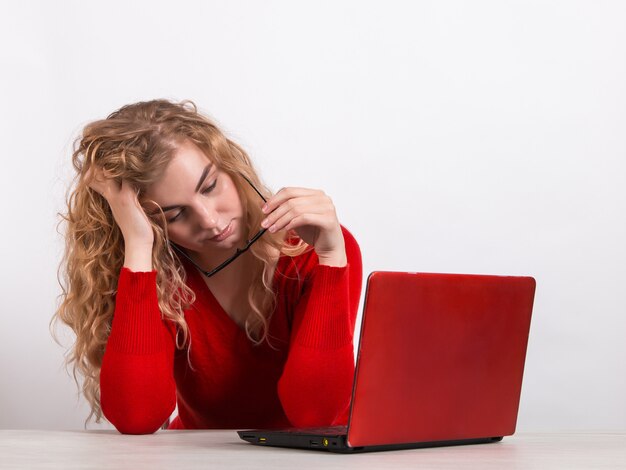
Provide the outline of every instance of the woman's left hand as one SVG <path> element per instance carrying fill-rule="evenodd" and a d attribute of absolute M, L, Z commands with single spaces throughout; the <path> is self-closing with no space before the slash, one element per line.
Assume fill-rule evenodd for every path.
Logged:
<path fill-rule="evenodd" d="M 262 210 L 268 216 L 261 222 L 263 227 L 274 233 L 280 230 L 294 230 L 308 244 L 314 247 L 319 259 L 320 264 L 332 266 L 345 266 L 347 262 L 344 239 L 332 200 L 323 191 L 310 189 L 289 187 L 282 189 L 267 201 Z"/>

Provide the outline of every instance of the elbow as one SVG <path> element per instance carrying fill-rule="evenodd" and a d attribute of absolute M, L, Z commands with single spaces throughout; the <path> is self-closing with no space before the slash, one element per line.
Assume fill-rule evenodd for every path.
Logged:
<path fill-rule="evenodd" d="M 150 414 L 135 412 L 126 412 L 126 410 L 122 413 L 108 413 L 103 411 L 104 417 L 122 434 L 136 435 L 145 434 L 152 434 L 159 430 L 173 412 L 173 407 L 170 412 Z"/>
<path fill-rule="evenodd" d="M 354 365 L 352 344 L 346 346 L 342 353 L 333 350 L 332 358 L 322 357 L 307 357 L 305 361 L 288 363 L 278 383 L 278 393 L 285 415 L 291 424 L 296 427 L 314 427 L 346 424 L 352 393 L 352 384 L 354 376 Z M 325 363 L 333 367 L 320 367 Z"/>
<path fill-rule="evenodd" d="M 346 424 L 345 420 L 340 418 L 346 413 L 339 413 L 335 410 L 333 410 L 329 413 L 319 413 L 319 410 L 315 410 L 316 412 L 312 413 L 308 413 L 300 411 L 295 411 L 291 413 L 286 413 L 286 414 L 291 426 L 298 428 L 320 427 L 342 425 Z"/>
<path fill-rule="evenodd" d="M 340 425 L 347 424 L 347 418 L 349 410 L 351 395 L 351 387 L 347 386 L 343 388 L 340 384 L 332 393 L 327 394 L 325 398 L 319 398 L 325 394 L 317 395 L 309 395 L 305 393 L 295 393 L 283 387 L 279 383 L 279 394 L 285 415 L 293 427 L 314 427 Z"/>
<path fill-rule="evenodd" d="M 347 424 L 347 418 L 349 407 L 349 400 L 346 402 L 327 404 L 320 406 L 315 406 L 315 404 L 309 407 L 284 407 L 285 414 L 292 426 L 299 428 L 328 426 L 343 425 Z"/>
<path fill-rule="evenodd" d="M 122 434 L 152 434 L 159 430 L 168 419 L 174 411 L 176 405 L 175 400 L 169 400 L 165 401 L 160 404 L 152 403 L 149 405 L 145 400 L 143 403 L 139 401 L 127 402 L 118 399 L 110 403 L 108 394 L 102 392 L 101 399 L 101 406 L 104 417 Z"/>
<path fill-rule="evenodd" d="M 154 426 L 154 424 L 143 420 L 136 422 L 125 422 L 118 425 L 114 425 L 117 431 L 122 434 L 131 435 L 138 435 L 153 434 L 160 429 L 161 425 Z"/>
<path fill-rule="evenodd" d="M 150 373 L 157 367 L 147 367 L 142 364 L 129 366 L 127 361 L 117 365 L 113 369 L 106 361 L 106 354 L 100 376 L 100 405 L 104 416 L 121 434 L 150 434 L 158 431 L 174 411 L 176 404 L 175 385 L 172 375 Z M 132 371 L 147 370 L 140 375 Z"/>

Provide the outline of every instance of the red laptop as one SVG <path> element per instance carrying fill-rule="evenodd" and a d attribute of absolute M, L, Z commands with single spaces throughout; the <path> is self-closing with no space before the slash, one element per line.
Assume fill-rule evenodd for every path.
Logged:
<path fill-rule="evenodd" d="M 329 428 L 237 431 L 241 438 L 256 445 L 321 449 L 338 452 L 356 452 L 495 442 L 515 432 L 536 281 L 529 277 L 389 272 L 376 271 L 370 274 L 367 284 L 349 421 L 347 426 Z"/>

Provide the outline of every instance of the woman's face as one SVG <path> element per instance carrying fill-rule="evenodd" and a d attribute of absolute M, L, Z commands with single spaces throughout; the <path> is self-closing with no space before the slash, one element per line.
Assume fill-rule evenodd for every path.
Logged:
<path fill-rule="evenodd" d="M 198 147 L 191 142 L 186 141 L 178 147 L 174 157 L 167 167 L 162 178 L 149 187 L 142 199 L 156 201 L 163 209 L 167 222 L 167 231 L 171 241 L 193 252 L 206 256 L 223 256 L 223 251 L 232 252 L 240 245 L 244 237 L 243 207 L 235 185 L 231 177 L 218 169 Z"/>

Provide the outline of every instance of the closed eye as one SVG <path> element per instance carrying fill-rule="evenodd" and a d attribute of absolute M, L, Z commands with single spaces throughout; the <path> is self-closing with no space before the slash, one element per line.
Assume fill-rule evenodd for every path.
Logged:
<path fill-rule="evenodd" d="M 167 220 L 168 223 L 172 223 L 180 219 L 180 217 L 184 215 L 185 209 L 186 208 L 182 208 L 175 216 Z M 201 191 L 202 194 L 207 194 L 214 190 L 216 186 L 217 182 L 217 177 L 214 182 Z"/>
<path fill-rule="evenodd" d="M 216 180 L 210 185 L 201 191 L 203 195 L 211 192 L 216 186 L 217 182 L 217 177 Z"/>

